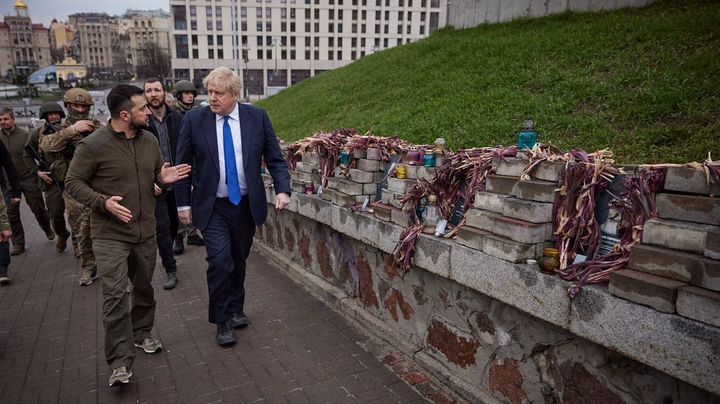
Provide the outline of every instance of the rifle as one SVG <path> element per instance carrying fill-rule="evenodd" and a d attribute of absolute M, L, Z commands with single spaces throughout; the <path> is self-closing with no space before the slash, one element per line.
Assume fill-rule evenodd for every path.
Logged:
<path fill-rule="evenodd" d="M 43 156 L 31 145 L 27 143 L 26 148 L 27 152 L 28 151 L 38 167 L 40 171 L 48 172 L 50 177 L 57 185 L 61 192 L 63 192 L 65 187 L 63 182 L 56 179 L 52 173 L 50 166 Z"/>

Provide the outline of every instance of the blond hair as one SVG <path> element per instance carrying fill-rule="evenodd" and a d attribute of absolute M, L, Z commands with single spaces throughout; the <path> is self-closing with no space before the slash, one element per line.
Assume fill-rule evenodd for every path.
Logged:
<path fill-rule="evenodd" d="M 218 67 L 210 72 L 203 80 L 204 87 L 207 88 L 210 81 L 214 81 L 215 85 L 226 91 L 231 93 L 238 97 L 241 95 L 242 87 L 242 83 L 240 77 L 232 70 L 226 67 Z"/>

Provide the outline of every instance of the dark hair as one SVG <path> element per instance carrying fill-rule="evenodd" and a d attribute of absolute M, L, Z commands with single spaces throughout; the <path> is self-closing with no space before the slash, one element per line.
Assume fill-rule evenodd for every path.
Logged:
<path fill-rule="evenodd" d="M 10 115 L 10 117 L 14 119 L 15 117 L 13 108 L 7 107 L 2 107 L 4 108 L 0 109 L 0 115 Z"/>
<path fill-rule="evenodd" d="M 130 112 L 134 105 L 131 98 L 136 95 L 144 95 L 144 90 L 134 85 L 120 84 L 112 88 L 107 97 L 106 101 L 112 119 L 116 119 L 122 111 L 126 111 Z"/>
<path fill-rule="evenodd" d="M 161 85 L 164 92 L 165 90 L 165 86 L 162 80 L 156 77 L 153 77 L 146 79 L 143 85 L 143 90 L 146 84 L 159 82 Z"/>

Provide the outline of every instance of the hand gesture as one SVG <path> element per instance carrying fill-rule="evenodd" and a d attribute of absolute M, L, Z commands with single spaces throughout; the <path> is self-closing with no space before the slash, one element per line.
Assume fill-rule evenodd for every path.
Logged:
<path fill-rule="evenodd" d="M 0 241 L 4 242 L 9 240 L 10 239 L 12 235 L 12 232 L 9 228 L 8 230 L 4 230 L 0 231 Z"/>
<path fill-rule="evenodd" d="M 93 121 L 89 120 L 79 120 L 72 125 L 73 129 L 78 133 L 83 133 L 90 132 L 94 130 L 94 125 Z"/>
<path fill-rule="evenodd" d="M 53 184 L 53 180 L 50 175 L 50 172 L 46 171 L 38 171 L 37 174 L 38 177 L 44 182 L 49 185 Z"/>
<path fill-rule="evenodd" d="M 163 191 L 157 184 L 154 184 L 154 195 L 157 196 L 161 195 Z"/>
<path fill-rule="evenodd" d="M 21 202 L 21 198 L 19 197 L 13 197 L 10 199 L 11 203 L 15 204 L 19 204 Z"/>
<path fill-rule="evenodd" d="M 161 179 L 164 184 L 171 184 L 181 179 L 187 178 L 191 170 L 191 166 L 187 164 L 181 164 L 172 166 L 168 163 L 164 163 L 161 169 Z"/>
<path fill-rule="evenodd" d="M 105 210 L 114 216 L 119 220 L 124 223 L 129 223 L 132 218 L 132 212 L 128 209 L 119 203 L 123 198 L 119 196 L 113 196 L 106 200 L 105 205 Z"/>
<path fill-rule="evenodd" d="M 192 216 L 191 209 L 186 209 L 188 210 L 184 210 L 178 211 L 178 214 L 179 220 L 182 224 L 187 225 L 188 225 L 192 223 Z"/>
<path fill-rule="evenodd" d="M 275 197 L 275 209 L 280 210 L 281 210 L 287 207 L 289 203 L 290 198 L 288 194 L 286 193 L 277 193 Z"/>

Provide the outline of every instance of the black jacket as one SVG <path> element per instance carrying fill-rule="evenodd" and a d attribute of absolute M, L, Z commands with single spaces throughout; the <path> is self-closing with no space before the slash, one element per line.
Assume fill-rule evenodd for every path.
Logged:
<path fill-rule="evenodd" d="M 176 160 L 177 142 L 182 122 L 184 118 L 184 115 L 171 108 L 166 107 L 166 112 L 165 121 L 170 142 L 171 154 L 174 164 L 177 164 Z M 149 121 L 148 130 L 153 133 L 159 142 L 158 133 L 154 126 L 154 118 L 150 118 Z"/>
<path fill-rule="evenodd" d="M 2 142 L 0 142 L 0 187 L 4 190 L 8 191 L 13 198 L 20 198 L 22 194 L 22 190 L 20 185 L 18 176 L 11 156 L 9 152 Z M 5 175 L 1 174 L 4 169 Z M 10 188 L 7 187 L 9 181 Z"/>

